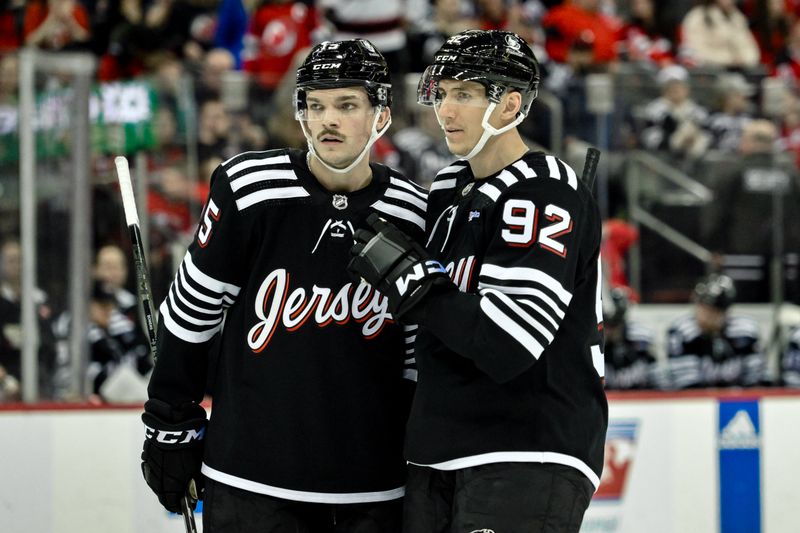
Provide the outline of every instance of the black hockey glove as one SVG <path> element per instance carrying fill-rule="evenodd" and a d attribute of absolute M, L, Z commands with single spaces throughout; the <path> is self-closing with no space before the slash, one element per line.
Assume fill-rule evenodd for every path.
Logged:
<path fill-rule="evenodd" d="M 205 410 L 197 404 L 187 404 L 181 409 L 175 409 L 165 402 L 152 399 L 145 403 L 145 413 L 141 416 L 145 426 L 145 439 L 141 458 L 142 462 L 141 466 L 145 481 L 156 494 L 161 504 L 170 512 L 181 513 L 181 501 L 189 486 L 190 481 L 194 480 L 197 496 L 201 492 L 203 485 L 203 478 L 200 472 L 203 457 L 205 429 L 207 424 Z"/>
<path fill-rule="evenodd" d="M 347 268 L 350 273 L 365 280 L 387 297 L 389 310 L 395 318 L 400 319 L 411 309 L 420 302 L 433 286 L 450 284 L 450 279 L 442 265 L 437 261 L 430 259 L 426 251 L 392 224 L 373 213 L 368 217 L 367 222 L 374 231 L 363 229 L 357 230 L 354 235 L 355 243 L 351 250 L 351 259 Z"/>

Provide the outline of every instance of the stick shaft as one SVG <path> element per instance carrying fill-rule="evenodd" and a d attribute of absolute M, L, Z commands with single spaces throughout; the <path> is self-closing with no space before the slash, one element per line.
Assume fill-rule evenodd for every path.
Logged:
<path fill-rule="evenodd" d="M 137 281 L 137 290 L 144 315 L 154 363 L 157 359 L 155 315 L 153 309 L 153 299 L 147 274 L 148 270 L 146 260 L 132 186 L 128 162 L 125 157 L 120 156 L 115 158 L 115 162 L 123 201 L 123 207 L 132 244 Z M 187 493 L 184 494 L 181 503 L 182 511 L 186 533 L 197 533 L 195 521 L 187 488 Z"/>
<path fill-rule="evenodd" d="M 581 179 L 586 184 L 589 189 L 593 189 L 598 164 L 601 152 L 597 149 L 593 147 L 589 147 L 587 150 Z"/>

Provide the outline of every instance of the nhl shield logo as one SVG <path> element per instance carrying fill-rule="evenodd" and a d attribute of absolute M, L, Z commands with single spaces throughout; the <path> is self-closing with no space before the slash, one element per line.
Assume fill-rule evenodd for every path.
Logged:
<path fill-rule="evenodd" d="M 346 196 L 338 194 L 334 194 L 332 199 L 332 203 L 333 207 L 339 210 L 345 210 L 348 206 L 348 200 Z"/>
<path fill-rule="evenodd" d="M 465 197 L 472 191 L 474 184 L 475 183 L 469 183 L 462 189 L 461 194 L 464 198 Z"/>

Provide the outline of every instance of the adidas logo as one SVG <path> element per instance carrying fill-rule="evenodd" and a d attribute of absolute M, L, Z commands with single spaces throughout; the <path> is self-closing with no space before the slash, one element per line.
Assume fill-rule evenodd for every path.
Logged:
<path fill-rule="evenodd" d="M 719 443 L 720 449 L 753 449 L 759 447 L 759 438 L 754 425 L 748 413 L 743 410 L 739 410 L 736 414 L 721 431 L 719 438 Z"/>

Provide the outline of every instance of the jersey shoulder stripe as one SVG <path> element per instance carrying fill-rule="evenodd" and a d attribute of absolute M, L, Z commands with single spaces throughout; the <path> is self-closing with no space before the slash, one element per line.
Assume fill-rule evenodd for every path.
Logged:
<path fill-rule="evenodd" d="M 574 190 L 577 190 L 578 184 L 577 177 L 573 169 L 568 165 L 554 156 L 541 154 L 532 154 L 513 163 L 478 188 L 479 192 L 496 202 L 501 195 L 517 184 L 530 179 L 542 177 L 554 179 L 565 183 Z"/>
<path fill-rule="evenodd" d="M 257 204 L 273 202 L 294 198 L 301 198 L 310 196 L 309 192 L 300 182 L 293 166 L 288 150 L 282 149 L 254 152 L 246 152 L 233 157 L 221 165 L 229 181 L 237 207 L 241 211 Z"/>
<path fill-rule="evenodd" d="M 387 167 L 389 180 L 383 195 L 370 206 L 385 215 L 401 219 L 411 223 L 425 231 L 425 220 L 428 196 L 425 189 L 415 184 L 402 174 L 392 169 Z"/>
<path fill-rule="evenodd" d="M 456 174 L 467 168 L 468 164 L 466 161 L 458 160 L 449 166 L 442 169 L 438 172 L 430 187 L 430 192 L 441 190 L 455 189 L 457 181 Z"/>

